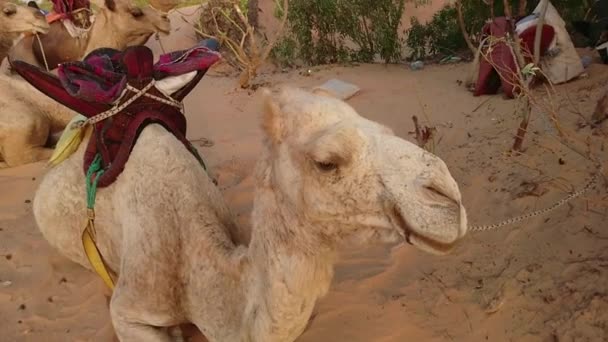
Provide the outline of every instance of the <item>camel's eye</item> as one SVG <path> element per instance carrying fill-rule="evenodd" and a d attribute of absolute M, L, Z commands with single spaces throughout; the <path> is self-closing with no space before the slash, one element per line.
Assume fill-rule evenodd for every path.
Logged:
<path fill-rule="evenodd" d="M 17 9 L 15 6 L 8 6 L 3 8 L 3 13 L 7 16 L 11 16 L 15 14 Z"/>
<path fill-rule="evenodd" d="M 130 11 L 133 17 L 140 17 L 144 14 L 140 7 L 132 7 Z"/>
<path fill-rule="evenodd" d="M 329 162 L 322 162 L 316 161 L 315 164 L 318 169 L 324 172 L 329 172 L 334 170 L 338 168 L 337 164 Z"/>

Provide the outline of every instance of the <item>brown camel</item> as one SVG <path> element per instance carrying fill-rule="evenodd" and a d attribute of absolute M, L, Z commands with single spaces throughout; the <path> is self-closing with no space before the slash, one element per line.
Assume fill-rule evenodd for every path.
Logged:
<path fill-rule="evenodd" d="M 9 51 L 21 35 L 25 33 L 48 33 L 49 27 L 43 15 L 38 11 L 30 7 L 22 6 L 4 0 L 0 0 L 0 8 L 2 11 L 0 14 L 0 64 L 7 56 Z"/>
<path fill-rule="evenodd" d="M 95 13 L 93 22 L 90 28 L 77 37 L 72 37 L 62 21 L 56 21 L 50 24 L 50 31 L 44 35 L 39 35 L 40 41 L 34 36 L 24 38 L 12 49 L 9 56 L 10 60 L 21 60 L 34 65 L 51 70 L 56 68 L 61 62 L 79 60 L 95 49 L 104 47 L 122 50 L 128 46 L 142 45 L 155 33 L 159 32 L 165 34 L 170 33 L 170 23 L 165 10 L 170 6 L 165 4 L 162 11 L 153 6 L 139 7 L 130 0 L 92 0 L 99 8 Z"/>

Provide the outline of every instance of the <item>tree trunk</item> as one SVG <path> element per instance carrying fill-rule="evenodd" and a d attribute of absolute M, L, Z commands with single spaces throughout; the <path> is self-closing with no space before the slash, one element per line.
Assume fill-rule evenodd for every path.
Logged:
<path fill-rule="evenodd" d="M 469 48 L 473 54 L 475 56 L 477 52 L 477 49 L 472 42 L 467 32 L 463 16 L 462 5 L 462 0 L 457 0 L 455 5 L 456 5 L 457 12 L 458 16 L 458 22 L 462 33 L 466 43 Z"/>
<path fill-rule="evenodd" d="M 542 30 L 543 26 L 544 26 L 545 18 L 549 2 L 549 0 L 541 0 L 540 15 L 537 23 L 535 35 L 534 46 L 534 65 L 538 65 L 540 58 L 540 50 Z"/>
<path fill-rule="evenodd" d="M 519 8 L 518 13 L 519 17 L 525 17 L 527 14 L 527 0 L 520 0 L 519 3 Z"/>
<path fill-rule="evenodd" d="M 249 23 L 253 28 L 258 29 L 258 14 L 259 10 L 258 5 L 258 0 L 248 0 L 248 4 L 247 17 Z"/>
<path fill-rule="evenodd" d="M 511 5 L 509 0 L 503 0 L 504 8 L 504 14 L 507 18 L 512 20 L 513 19 L 512 14 Z"/>

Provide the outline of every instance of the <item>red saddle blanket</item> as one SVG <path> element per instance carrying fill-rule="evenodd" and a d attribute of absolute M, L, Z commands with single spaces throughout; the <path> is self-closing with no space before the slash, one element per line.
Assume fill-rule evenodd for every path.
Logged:
<path fill-rule="evenodd" d="M 81 9 L 90 9 L 90 4 L 89 0 L 50 0 L 53 4 L 52 13 L 52 17 L 50 13 L 48 18 L 47 16 L 47 21 L 50 23 L 57 20 L 66 19 L 72 19 L 71 15 L 73 11 Z"/>
<path fill-rule="evenodd" d="M 123 51 L 105 48 L 95 50 L 85 57 L 83 61 L 65 63 L 59 66 L 57 77 L 35 66 L 19 61 L 13 62 L 13 68 L 30 83 L 48 96 L 89 118 L 99 118 L 99 113 L 104 113 L 100 121 L 93 120 L 93 133 L 84 156 L 84 172 L 86 172 L 97 155 L 101 155 L 103 172 L 98 181 L 98 187 L 105 187 L 113 183 L 123 170 L 138 136 L 145 126 L 152 123 L 159 124 L 175 135 L 202 164 L 202 160 L 195 149 L 186 138 L 187 123 L 179 104 L 201 79 L 209 68 L 220 59 L 220 54 L 206 46 L 209 41 L 204 41 L 199 45 L 187 50 L 178 51 L 162 55 L 157 63 L 153 63 L 153 55 L 151 50 L 144 46 L 130 47 Z M 185 78 L 184 84 L 169 95 L 156 88 L 157 82 L 180 75 Z M 111 110 L 112 115 L 106 118 L 106 113 Z M 135 96 L 139 93 L 144 93 L 149 96 Z"/>

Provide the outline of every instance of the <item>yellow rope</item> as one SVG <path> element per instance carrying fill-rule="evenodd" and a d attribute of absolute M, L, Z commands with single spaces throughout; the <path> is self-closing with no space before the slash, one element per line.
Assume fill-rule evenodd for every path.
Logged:
<path fill-rule="evenodd" d="M 94 211 L 90 208 L 88 211 L 88 222 L 82 235 L 82 241 L 85 253 L 92 267 L 110 289 L 113 290 L 115 286 L 113 278 L 108 270 L 95 242 L 96 237 L 94 222 Z"/>

